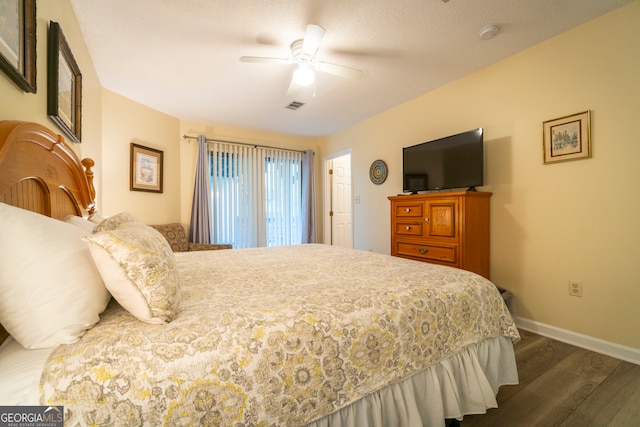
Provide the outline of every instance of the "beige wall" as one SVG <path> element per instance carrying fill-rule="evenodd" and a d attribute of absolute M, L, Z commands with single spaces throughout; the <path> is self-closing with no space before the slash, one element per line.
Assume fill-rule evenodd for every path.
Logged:
<path fill-rule="evenodd" d="M 25 93 L 4 76 L 0 76 L 0 119 L 22 120 L 37 122 L 57 132 L 63 133 L 47 116 L 47 35 L 49 20 L 59 23 L 77 62 L 82 75 L 82 144 L 69 143 L 80 157 L 89 157 L 95 160 L 95 184 L 97 192 L 97 207 L 105 216 L 124 210 L 136 212 L 147 222 L 177 221 L 180 217 L 179 124 L 178 120 L 136 103 L 114 93 L 103 90 L 83 39 L 74 13 L 68 0 L 49 0 L 37 2 L 36 40 L 37 48 L 37 94 Z M 161 194 L 129 192 L 129 143 L 134 140 L 140 144 L 165 150 L 165 192 Z"/>
<path fill-rule="evenodd" d="M 307 137 L 220 125 L 205 124 L 187 121 L 182 121 L 180 125 L 180 135 L 196 136 L 203 134 L 208 138 L 270 146 L 281 148 L 299 150 L 314 150 L 314 165 L 317 185 L 316 192 L 316 198 L 318 206 L 317 225 L 317 235 L 319 240 L 322 234 L 321 217 L 321 145 L 326 138 L 320 137 Z M 181 189 L 181 208 L 180 217 L 183 224 L 187 225 L 190 221 L 197 153 L 197 141 L 193 139 L 181 139 L 181 172 L 182 176 Z"/>
<path fill-rule="evenodd" d="M 134 212 L 146 222 L 152 224 L 180 221 L 180 196 L 181 186 L 179 120 L 135 102 L 108 90 L 103 90 L 102 95 L 103 104 L 102 159 L 103 164 L 102 177 L 105 184 L 98 190 L 102 195 L 103 208 L 101 210 L 104 216 L 108 216 L 124 211 Z M 163 193 L 130 191 L 130 146 L 132 142 L 147 147 L 163 151 Z"/>
<path fill-rule="evenodd" d="M 63 133 L 49 118 L 47 114 L 47 34 L 50 21 L 58 22 L 72 51 L 82 75 L 82 144 L 69 143 L 80 157 L 90 157 L 96 160 L 96 171 L 101 170 L 100 157 L 100 141 L 101 115 L 100 84 L 83 39 L 73 11 L 68 0 L 48 0 L 37 2 L 36 41 L 37 67 L 37 94 L 25 93 L 2 73 L 0 73 L 0 120 L 19 120 L 37 122 L 61 134 Z M 99 171 L 96 175 L 96 184 L 100 182 Z"/>
<path fill-rule="evenodd" d="M 401 192 L 402 147 L 478 127 L 485 128 L 485 190 L 494 192 L 491 204 L 491 275 L 494 282 L 515 292 L 518 315 L 534 321 L 630 347 L 640 348 L 640 336 L 636 329 L 640 304 L 640 273 L 635 263 L 640 252 L 640 184 L 638 136 L 640 132 L 640 2 L 636 2 L 481 71 L 331 136 L 324 148 L 325 154 L 352 148 L 354 196 L 360 196 L 361 203 L 354 205 L 355 247 L 389 253 L 389 204 L 386 197 Z M 542 121 L 583 111 L 592 110 L 593 159 L 546 165 L 542 164 Z M 388 163 L 390 176 L 384 184 L 375 187 L 368 179 L 369 165 L 379 157 Z M 585 295 L 581 298 L 568 296 L 568 280 L 583 281 Z"/>

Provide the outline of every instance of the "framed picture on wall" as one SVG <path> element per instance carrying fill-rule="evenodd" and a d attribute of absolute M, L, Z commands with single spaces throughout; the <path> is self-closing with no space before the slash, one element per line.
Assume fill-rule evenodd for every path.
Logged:
<path fill-rule="evenodd" d="M 544 162 L 546 164 L 565 161 L 589 158 L 591 157 L 590 110 L 579 113 L 543 122 L 543 140 Z"/>
<path fill-rule="evenodd" d="M 48 34 L 48 43 L 47 108 L 47 112 L 52 121 L 73 141 L 77 143 L 81 143 L 82 112 L 81 108 L 82 90 L 82 76 L 71 50 L 58 23 L 51 21 Z"/>
<path fill-rule="evenodd" d="M 130 191 L 141 191 L 163 193 L 163 151 L 147 147 L 133 143 L 131 143 L 130 157 L 131 161 L 130 170 Z"/>
<path fill-rule="evenodd" d="M 26 92 L 37 93 L 36 69 L 36 0 L 1 0 L 0 5 L 0 69 L 19 87 Z"/>

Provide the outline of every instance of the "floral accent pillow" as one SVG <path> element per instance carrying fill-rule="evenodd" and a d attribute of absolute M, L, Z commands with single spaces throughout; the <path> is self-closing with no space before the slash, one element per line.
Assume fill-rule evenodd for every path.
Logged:
<path fill-rule="evenodd" d="M 94 232 L 95 233 L 117 229 L 124 224 L 129 223 L 135 223 L 144 225 L 144 222 L 139 218 L 133 214 L 129 212 L 122 212 L 107 218 L 102 221 L 95 227 Z"/>
<path fill-rule="evenodd" d="M 165 238 L 155 230 L 144 224 L 133 222 L 124 222 L 117 229 L 98 232 L 83 238 L 89 245 L 90 253 L 107 288 L 118 302 L 133 315 L 142 321 L 157 324 L 171 322 L 178 312 L 180 300 L 179 276 L 176 268 L 175 257 Z"/>

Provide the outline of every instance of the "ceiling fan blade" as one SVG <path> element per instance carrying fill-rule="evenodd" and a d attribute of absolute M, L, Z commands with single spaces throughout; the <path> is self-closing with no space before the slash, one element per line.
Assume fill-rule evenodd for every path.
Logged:
<path fill-rule="evenodd" d="M 318 71 L 327 73 L 346 78 L 354 79 L 358 79 L 362 77 L 363 73 L 361 70 L 356 69 L 344 66 L 323 62 L 314 62 L 313 65 Z"/>
<path fill-rule="evenodd" d="M 313 58 L 326 31 L 323 27 L 313 24 L 308 24 L 306 28 L 305 36 L 303 41 L 302 50 L 303 53 Z"/>
<path fill-rule="evenodd" d="M 267 63 L 286 64 L 290 64 L 294 62 L 290 59 L 284 58 L 260 57 L 246 56 L 241 56 L 240 59 L 241 62 L 250 62 Z"/>

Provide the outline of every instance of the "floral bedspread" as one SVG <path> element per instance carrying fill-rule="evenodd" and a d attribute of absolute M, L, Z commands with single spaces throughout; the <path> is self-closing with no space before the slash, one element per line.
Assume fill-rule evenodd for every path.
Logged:
<path fill-rule="evenodd" d="M 41 404 L 65 406 L 66 425 L 178 426 L 195 425 L 236 426 L 300 426 L 322 417 L 487 337 L 507 336 L 518 340 L 517 330 L 494 284 L 473 273 L 379 254 L 320 245 L 301 245 L 285 247 L 182 253 L 176 253 L 182 284 L 181 313 L 168 325 L 153 325 L 138 321 L 113 302 L 99 321 L 78 343 L 57 347 L 50 357 L 41 381 Z"/>

